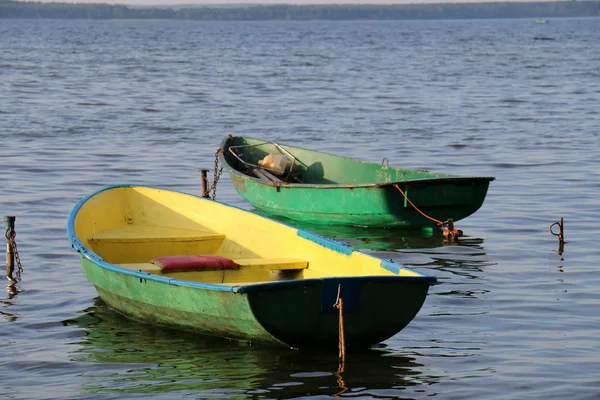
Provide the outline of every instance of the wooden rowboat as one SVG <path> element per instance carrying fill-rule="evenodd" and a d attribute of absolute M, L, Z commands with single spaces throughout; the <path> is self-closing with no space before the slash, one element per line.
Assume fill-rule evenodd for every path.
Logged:
<path fill-rule="evenodd" d="M 301 148 L 269 142 L 253 138 L 229 136 L 221 142 L 220 161 L 227 168 L 237 192 L 258 210 L 265 214 L 313 224 L 346 225 L 369 227 L 418 227 L 439 225 L 451 219 L 457 221 L 470 215 L 480 208 L 486 196 L 489 184 L 494 177 L 467 177 L 391 167 L 385 164 L 373 163 Z M 281 155 L 288 159 L 283 169 L 261 165 L 261 161 L 270 155 Z"/>
<path fill-rule="evenodd" d="M 98 191 L 81 200 L 72 210 L 68 223 L 68 235 L 73 247 L 79 254 L 85 276 L 95 287 L 103 301 L 116 310 L 136 320 L 233 339 L 276 344 L 297 348 L 338 346 L 340 312 L 344 321 L 345 339 L 348 347 L 365 347 L 385 340 L 403 329 L 418 313 L 435 278 L 355 250 L 350 247 L 302 229 L 298 229 L 244 210 L 189 194 L 142 186 L 112 186 Z M 343 303 L 342 311 L 333 305 L 340 299 Z"/>

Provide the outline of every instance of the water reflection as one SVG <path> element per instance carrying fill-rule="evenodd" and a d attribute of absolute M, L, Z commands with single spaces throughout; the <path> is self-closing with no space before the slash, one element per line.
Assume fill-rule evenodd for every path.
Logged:
<path fill-rule="evenodd" d="M 429 249 L 448 246 L 463 246 L 480 248 L 483 243 L 483 239 L 475 237 L 463 236 L 454 241 L 448 241 L 444 237 L 441 229 L 428 227 L 421 229 L 406 229 L 396 228 L 392 229 L 378 228 L 366 228 L 347 226 L 332 226 L 311 224 L 282 218 L 271 217 L 293 226 L 311 231 L 322 236 L 335 239 L 360 250 L 371 251 L 388 251 L 393 252 L 408 249 Z"/>
<path fill-rule="evenodd" d="M 391 259 L 400 264 L 416 268 L 437 277 L 440 284 L 451 283 L 450 288 L 440 287 L 432 291 L 431 295 L 436 295 L 465 298 L 482 296 L 489 292 L 483 286 L 485 275 L 485 268 L 497 264 L 490 259 L 484 246 L 484 240 L 478 237 L 464 236 L 453 242 L 446 241 L 441 230 L 405 229 L 385 229 L 336 226 L 323 226 L 303 223 L 293 222 L 295 226 L 312 231 L 320 235 L 336 239 L 354 248 L 384 259 Z"/>
<path fill-rule="evenodd" d="M 444 238 L 441 233 L 441 230 L 421 229 L 395 229 L 373 228 L 365 228 L 346 226 L 331 226 L 303 223 L 286 219 L 279 219 L 288 224 L 311 231 L 325 237 L 329 237 L 347 244 L 357 249 L 377 251 L 378 250 L 387 250 L 392 251 L 401 249 L 418 248 L 429 248 L 438 247 L 444 245 Z"/>
<path fill-rule="evenodd" d="M 17 281 L 13 279 L 9 279 L 10 283 L 6 286 L 7 294 L 7 298 L 0 298 L 0 304 L 3 309 L 0 309 L 0 314 L 9 322 L 13 322 L 20 318 L 21 314 L 8 312 L 5 308 L 13 306 L 16 304 L 13 300 L 22 290 L 17 285 Z"/>
<path fill-rule="evenodd" d="M 383 346 L 365 351 L 349 353 L 342 373 L 338 375 L 338 353 L 303 352 L 277 347 L 253 345 L 150 326 L 132 321 L 110 310 L 99 298 L 94 305 L 77 318 L 64 321 L 63 324 L 80 328 L 84 334 L 79 340 L 79 347 L 70 355 L 75 361 L 93 363 L 93 367 L 82 373 L 85 390 L 94 393 L 191 393 L 199 397 L 263 397 L 290 398 L 315 394 L 341 397 L 358 394 L 385 393 L 392 397 L 398 397 L 398 393 L 421 382 L 419 378 L 423 367 L 415 358 L 391 353 Z"/>

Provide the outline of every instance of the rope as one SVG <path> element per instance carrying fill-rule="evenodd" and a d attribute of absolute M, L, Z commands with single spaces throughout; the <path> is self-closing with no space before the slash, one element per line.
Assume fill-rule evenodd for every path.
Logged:
<path fill-rule="evenodd" d="M 444 237 L 451 242 L 457 241 L 458 237 L 463 236 L 463 232 L 459 229 L 455 229 L 453 219 L 449 219 L 445 222 L 438 220 L 427 215 L 423 212 L 417 207 L 412 202 L 402 190 L 398 184 L 394 184 L 394 186 L 404 197 L 407 202 L 420 214 L 426 218 L 430 220 L 435 222 L 442 228 Z"/>
<path fill-rule="evenodd" d="M 339 372 L 343 372 L 343 370 L 345 359 L 345 334 L 344 325 L 343 304 L 343 300 L 340 296 L 341 288 L 341 284 L 339 284 L 338 287 L 337 297 L 334 307 L 339 309 L 339 356 L 340 368 Z"/>
<path fill-rule="evenodd" d="M 338 362 L 339 360 L 338 369 L 336 373 L 337 381 L 338 385 L 342 390 L 332 396 L 334 397 L 338 397 L 342 394 L 348 390 L 343 379 L 341 374 L 344 372 L 345 360 L 345 332 L 344 325 L 343 304 L 343 300 L 340 296 L 341 292 L 341 284 L 339 284 L 338 287 L 336 302 L 333 306 L 339 309 L 339 355 Z"/>
<path fill-rule="evenodd" d="M 431 217 L 427 215 L 416 207 L 399 186 L 400 185 L 396 184 L 394 186 L 404 197 L 407 202 L 418 212 L 423 216 L 428 219 L 435 222 L 440 226 L 443 226 L 444 224 L 443 222 Z"/>

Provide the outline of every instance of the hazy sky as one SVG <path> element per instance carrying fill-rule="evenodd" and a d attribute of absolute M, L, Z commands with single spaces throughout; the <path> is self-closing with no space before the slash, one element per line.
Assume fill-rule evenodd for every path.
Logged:
<path fill-rule="evenodd" d="M 82 3 L 126 4 L 127 5 L 169 5 L 174 6 L 182 4 L 251 4 L 295 4 L 299 5 L 320 4 L 420 4 L 431 3 L 486 2 L 511 1 L 532 1 L 530 0 L 38 0 L 36 1 L 49 2 Z"/>

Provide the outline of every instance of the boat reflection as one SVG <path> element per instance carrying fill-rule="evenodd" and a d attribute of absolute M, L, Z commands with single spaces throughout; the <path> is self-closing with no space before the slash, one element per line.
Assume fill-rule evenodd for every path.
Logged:
<path fill-rule="evenodd" d="M 338 375 L 338 351 L 328 353 L 294 350 L 277 347 L 247 344 L 141 324 L 123 317 L 110 309 L 98 298 L 95 305 L 76 318 L 62 323 L 80 330 L 83 334 L 71 356 L 75 361 L 92 363 L 88 371 L 82 374 L 85 390 L 94 393 L 140 394 L 144 393 L 193 394 L 194 398 L 221 398 L 226 397 L 245 398 L 264 397 L 289 398 L 315 394 L 334 396 L 345 391 L 366 394 L 373 391 L 406 394 L 406 387 L 420 384 L 423 365 L 416 362 L 414 358 L 393 354 L 382 345 L 377 348 L 348 354 L 343 373 Z M 429 374 L 426 381 L 431 382 L 432 378 Z"/>
<path fill-rule="evenodd" d="M 366 228 L 347 226 L 337 226 L 319 225 L 300 222 L 282 218 L 275 218 L 285 223 L 303 229 L 311 231 L 325 237 L 332 238 L 360 250 L 387 250 L 391 251 L 395 250 L 413 248 L 430 248 L 439 247 L 444 245 L 444 238 L 440 231 L 433 229 L 396 229 L 374 228 Z"/>
<path fill-rule="evenodd" d="M 485 268 L 496 263 L 487 255 L 483 239 L 466 235 L 460 238 L 455 242 L 448 242 L 444 237 L 441 230 L 405 229 L 390 229 L 366 228 L 343 226 L 327 226 L 295 222 L 284 220 L 284 222 L 302 229 L 309 230 L 322 236 L 332 238 L 348 245 L 356 249 L 383 259 L 391 259 L 400 264 L 417 269 L 437 277 L 439 284 L 453 280 L 455 281 L 464 277 L 469 279 L 469 283 L 478 283 Z M 432 294 L 439 293 L 435 289 Z"/>

